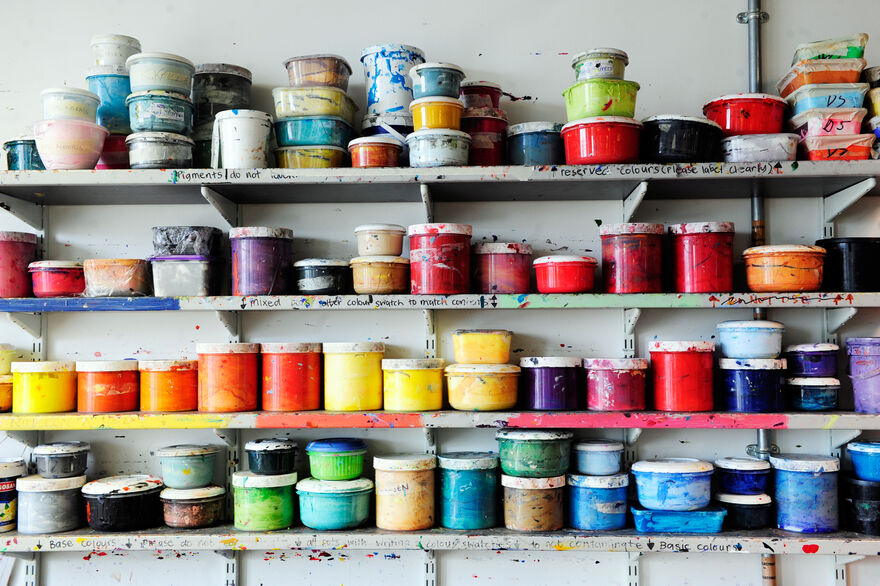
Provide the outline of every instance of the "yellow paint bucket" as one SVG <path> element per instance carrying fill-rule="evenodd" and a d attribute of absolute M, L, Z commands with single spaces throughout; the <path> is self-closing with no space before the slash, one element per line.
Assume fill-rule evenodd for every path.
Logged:
<path fill-rule="evenodd" d="M 18 353 L 14 347 L 8 344 L 0 344 L 0 375 L 9 375 L 12 361 L 17 357 Z"/>
<path fill-rule="evenodd" d="M 445 368 L 450 406 L 457 410 L 476 411 L 490 411 L 508 409 L 514 407 L 517 401 L 517 392 L 520 370 L 518 366 L 503 364 L 492 365 L 486 364 L 453 364 Z"/>
<path fill-rule="evenodd" d="M 385 348 L 383 342 L 365 342 L 361 343 L 327 343 L 323 344 L 324 358 L 324 408 L 328 411 L 358 411 L 381 410 L 383 405 L 382 360 Z"/>
<path fill-rule="evenodd" d="M 409 107 L 413 117 L 413 127 L 415 131 L 423 129 L 445 129 L 460 130 L 461 124 L 461 118 L 464 107 L 459 99 L 440 96 L 434 96 L 417 99 L 412 101 Z"/>
<path fill-rule="evenodd" d="M 75 411 L 76 407 L 76 375 L 74 362 L 60 361 L 49 361 L 45 362 L 13 362 L 11 366 L 13 382 L 12 412 L 17 413 L 49 413 Z"/>
<path fill-rule="evenodd" d="M 429 411 L 443 409 L 443 369 L 446 361 L 442 359 L 387 359 L 382 361 L 382 365 L 384 384 L 384 409 L 390 411 Z"/>
<path fill-rule="evenodd" d="M 505 330 L 455 330 L 452 336 L 455 361 L 464 364 L 503 364 L 508 363 L 512 336 L 512 332 Z"/>
<path fill-rule="evenodd" d="M 0 412 L 7 412 L 11 410 L 12 406 L 12 388 L 13 384 L 11 375 L 7 374 L 5 375 L 0 375 Z"/>

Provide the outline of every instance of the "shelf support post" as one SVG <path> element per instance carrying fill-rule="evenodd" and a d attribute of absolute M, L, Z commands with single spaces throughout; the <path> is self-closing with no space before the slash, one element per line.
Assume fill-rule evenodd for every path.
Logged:
<path fill-rule="evenodd" d="M 853 318 L 857 314 L 857 309 L 852 307 L 838 307 L 834 308 L 828 308 L 824 309 L 823 324 L 823 337 L 825 342 L 834 343 L 838 343 L 838 333 L 839 329 Z"/>
<path fill-rule="evenodd" d="M 237 429 L 215 429 L 215 434 L 227 445 L 226 458 L 226 471 L 225 475 L 226 481 L 226 518 L 231 519 L 233 515 L 233 498 L 232 475 L 237 471 L 240 459 L 241 445 L 241 432 Z"/>
<path fill-rule="evenodd" d="M 625 554 L 627 557 L 627 586 L 640 586 L 640 559 L 643 553 L 639 552 L 628 552 Z"/>
<path fill-rule="evenodd" d="M 215 550 L 215 553 L 219 555 L 225 559 L 225 563 L 224 586 L 237 586 L 239 579 L 240 553 L 238 550 Z"/>
<path fill-rule="evenodd" d="M 217 211 L 230 228 L 238 226 L 239 218 L 239 214 L 238 205 L 209 187 L 205 186 L 201 186 L 200 191 L 202 196 L 206 201 L 210 205 Z"/>
<path fill-rule="evenodd" d="M 852 563 L 863 559 L 867 556 L 861 555 L 834 555 L 835 571 L 835 577 L 834 582 L 835 586 L 848 586 L 848 578 L 847 574 L 848 570 L 847 566 Z"/>
<path fill-rule="evenodd" d="M 625 358 L 630 358 L 635 357 L 635 328 L 641 315 L 641 309 L 637 308 L 628 308 L 623 310 L 623 316 L 624 334 L 623 339 L 624 343 L 623 348 L 623 353 Z"/>
<path fill-rule="evenodd" d="M 30 227 L 37 231 L 43 231 L 43 206 L 41 205 L 16 198 L 0 192 L 0 209 L 4 210 L 15 218 L 25 223 Z"/>
<path fill-rule="evenodd" d="M 648 187 L 648 181 L 642 181 L 637 185 L 623 201 L 623 222 L 630 222 L 635 213 L 646 195 Z"/>
<path fill-rule="evenodd" d="M 624 463 L 629 467 L 630 465 L 638 460 L 638 442 L 643 430 L 640 428 L 631 428 L 627 429 L 623 429 L 624 457 Z"/>
<path fill-rule="evenodd" d="M 434 550 L 424 550 L 424 586 L 437 586 L 437 571 Z"/>
<path fill-rule="evenodd" d="M 853 185 L 823 198 L 822 205 L 823 229 L 823 238 L 835 237 L 835 231 L 834 220 L 847 209 L 876 187 L 876 179 L 872 177 L 863 180 Z"/>
<path fill-rule="evenodd" d="M 419 184 L 421 200 L 424 207 L 426 222 L 429 223 L 434 223 L 434 207 L 428 184 L 422 183 Z"/>

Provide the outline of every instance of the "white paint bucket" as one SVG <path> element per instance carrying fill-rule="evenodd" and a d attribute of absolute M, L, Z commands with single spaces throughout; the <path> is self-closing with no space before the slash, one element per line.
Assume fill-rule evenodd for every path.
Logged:
<path fill-rule="evenodd" d="M 216 113 L 213 129 L 211 151 L 211 168 L 229 168 L 240 169 L 265 168 L 269 166 L 268 155 L 270 151 L 270 141 L 272 126 L 272 117 L 263 111 L 235 109 Z"/>
<path fill-rule="evenodd" d="M 129 36 L 114 34 L 97 34 L 92 37 L 91 44 L 96 65 L 100 65 L 124 66 L 128 57 L 141 52 L 141 46 L 139 41 L 135 38 Z"/>
<path fill-rule="evenodd" d="M 366 114 L 373 115 L 388 113 L 408 113 L 408 107 L 413 98 L 412 86 L 408 73 L 415 66 L 425 62 L 423 51 L 416 47 L 398 44 L 387 44 L 368 47 L 363 50 L 361 60 L 364 67 L 368 109 Z"/>

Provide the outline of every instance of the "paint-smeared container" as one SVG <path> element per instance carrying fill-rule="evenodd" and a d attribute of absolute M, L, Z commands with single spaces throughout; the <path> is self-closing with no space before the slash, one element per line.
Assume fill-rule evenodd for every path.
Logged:
<path fill-rule="evenodd" d="M 145 132 L 163 132 L 187 135 L 192 132 L 193 124 L 193 105 L 191 100 L 187 97 L 174 92 L 158 90 L 152 90 L 132 93 L 126 98 L 132 131 L 136 133 Z"/>
<path fill-rule="evenodd" d="M 222 232 L 218 228 L 207 226 L 152 226 L 152 240 L 155 254 L 159 256 L 166 255 L 188 255 L 217 256 L 221 245 Z"/>
<path fill-rule="evenodd" d="M 847 343 L 847 353 L 849 357 L 849 375 L 853 388 L 855 411 L 865 413 L 880 413 L 880 338 L 848 338 Z"/>
<path fill-rule="evenodd" d="M 876 138 L 875 134 L 859 134 L 850 136 L 829 136 L 807 137 L 800 144 L 801 149 L 805 152 L 807 160 L 816 161 L 836 160 L 843 161 L 867 160 L 871 158 L 872 148 Z"/>
<path fill-rule="evenodd" d="M 269 476 L 284 475 L 294 472 L 297 452 L 297 443 L 287 438 L 266 438 L 248 441 L 245 446 L 249 469 L 252 474 Z"/>
<path fill-rule="evenodd" d="M 196 123 L 213 122 L 215 115 L 222 111 L 237 109 L 246 109 L 250 107 L 250 95 L 252 80 L 252 74 L 248 69 L 234 65 L 218 63 L 196 65 L 192 83 L 192 99 L 194 107 L 194 116 Z"/>
<path fill-rule="evenodd" d="M 567 479 L 564 475 L 548 478 L 527 478 L 511 476 L 502 474 L 501 478 L 504 494 L 504 522 L 507 529 L 518 531 L 556 531 L 564 526 L 564 491 Z"/>
<path fill-rule="evenodd" d="M 350 266 L 350 261 L 343 259 L 310 258 L 296 261 L 293 265 L 294 280 L 300 293 L 311 295 L 337 295 L 349 293 L 352 289 L 352 272 Z"/>
<path fill-rule="evenodd" d="M 572 474 L 567 475 L 568 493 L 568 525 L 574 529 L 590 531 L 623 529 L 626 524 L 626 508 L 629 477 L 627 473 L 604 476 L 578 475 Z"/>
<path fill-rule="evenodd" d="M 85 475 L 90 447 L 89 443 L 78 441 L 65 441 L 38 445 L 33 449 L 32 458 L 36 466 L 37 473 L 42 477 L 53 479 L 80 476 Z"/>
<path fill-rule="evenodd" d="M 35 260 L 36 252 L 36 235 L 31 233 L 4 231 L 0 231 L 0 297 L 7 298 L 31 297 L 33 291 L 32 286 L 32 279 L 29 273 L 29 265 Z"/>
<path fill-rule="evenodd" d="M 0 343 L 0 375 L 9 375 L 11 371 L 11 365 L 13 360 L 19 357 L 19 353 L 13 345 Z"/>
<path fill-rule="evenodd" d="M 469 152 L 468 164 L 472 166 L 492 166 L 503 165 L 506 161 L 506 131 L 508 126 L 507 115 L 503 110 L 492 108 L 467 108 L 462 115 L 461 122 L 461 130 L 468 133 L 472 140 Z"/>
<path fill-rule="evenodd" d="M 517 404 L 517 388 L 521 369 L 517 366 L 505 364 L 451 364 L 444 369 L 447 380 L 448 400 L 453 409 L 465 411 L 494 411 L 512 408 Z"/>
<path fill-rule="evenodd" d="M 794 161 L 797 155 L 798 134 L 750 134 L 738 136 L 729 136 L 721 141 L 721 149 L 724 162 L 761 162 Z"/>
<path fill-rule="evenodd" d="M 162 472 L 162 478 L 166 486 L 173 489 L 191 489 L 200 488 L 210 485 L 213 478 L 215 460 L 220 448 L 216 446 L 180 444 L 161 448 L 155 451 L 155 456 L 159 458 Z"/>
<path fill-rule="evenodd" d="M 852 58 L 850 59 L 811 59 L 798 61 L 776 85 L 781 97 L 786 97 L 804 85 L 815 84 L 842 84 L 859 82 L 862 73 L 867 63 L 863 58 Z"/>
<path fill-rule="evenodd" d="M 505 330 L 487 330 L 455 330 L 452 335 L 454 358 L 457 363 L 470 364 L 506 364 L 509 360 L 510 348 L 512 336 L 512 332 Z"/>
<path fill-rule="evenodd" d="M 538 258 L 532 263 L 535 269 L 537 286 L 538 291 L 543 294 L 556 293 L 585 293 L 593 291 L 595 278 L 595 270 L 599 262 L 593 257 L 583 256 L 551 255 Z"/>
<path fill-rule="evenodd" d="M 282 295 L 290 292 L 289 284 L 291 265 L 293 231 L 286 228 L 262 227 L 240 227 L 231 229 L 229 235 L 232 253 L 232 294 L 236 296 L 259 295 Z"/>
<path fill-rule="evenodd" d="M 6 153 L 7 170 L 16 171 L 45 170 L 45 168 L 37 150 L 36 142 L 33 137 L 23 137 L 10 140 L 3 143 L 3 149 Z"/>
<path fill-rule="evenodd" d="M 871 89 L 875 88 L 880 87 L 880 66 L 873 66 L 875 67 L 870 67 L 863 70 L 862 80 L 868 83 Z"/>
<path fill-rule="evenodd" d="M 407 109 L 406 111 L 371 115 L 367 115 L 363 117 L 361 125 L 361 134 L 364 136 L 372 136 L 378 134 L 390 134 L 388 127 L 404 137 L 413 131 L 413 121 L 412 116 Z"/>
<path fill-rule="evenodd" d="M 221 168 L 244 169 L 267 168 L 269 164 L 269 152 L 272 127 L 272 117 L 267 113 L 256 110 L 235 109 L 223 111 L 216 114 L 211 137 L 211 167 L 216 169 Z"/>
<path fill-rule="evenodd" d="M 364 67 L 365 83 L 367 95 L 368 115 L 399 112 L 406 110 L 413 98 L 413 91 L 407 74 L 415 66 L 425 62 L 424 52 L 417 47 L 401 44 L 385 44 L 371 46 L 363 49 L 360 60 Z"/>
<path fill-rule="evenodd" d="M 461 119 L 464 107 L 459 99 L 440 96 L 432 96 L 413 100 L 409 105 L 409 110 L 413 117 L 413 124 L 414 130 L 435 129 L 444 129 L 461 130 Z"/>
<path fill-rule="evenodd" d="M 724 396 L 726 411 L 750 413 L 771 413 L 781 411 L 784 407 L 783 380 L 785 375 L 786 361 L 782 359 L 738 359 L 726 358 L 720 360 L 719 367 L 722 372 L 720 393 Z"/>
<path fill-rule="evenodd" d="M 658 411 L 711 411 L 713 407 L 713 361 L 714 343 L 705 341 L 653 341 L 649 348 L 653 370 L 654 406 Z"/>
<path fill-rule="evenodd" d="M 26 464 L 22 458 L 0 458 L 0 533 L 12 531 L 16 529 L 18 510 L 18 494 L 16 488 L 17 479 L 23 477 L 27 472 Z"/>
<path fill-rule="evenodd" d="M 641 86 L 637 82 L 615 79 L 593 78 L 578 82 L 565 90 L 562 94 L 565 99 L 567 118 L 569 122 L 592 117 L 621 117 L 632 119 L 634 115 L 637 94 Z"/>
<path fill-rule="evenodd" d="M 663 163 L 678 163 L 718 161 L 722 133 L 720 125 L 706 118 L 676 115 L 657 115 L 642 120 L 643 128 L 640 151 L 642 160 Z"/>
<path fill-rule="evenodd" d="M 659 293 L 663 291 L 662 276 L 663 244 L 664 225 L 648 223 L 622 223 L 618 224 L 603 224 L 598 228 L 602 243 L 603 287 L 605 293 Z"/>
<path fill-rule="evenodd" d="M 270 531 L 288 528 L 293 524 L 295 516 L 294 486 L 297 482 L 297 473 L 268 476 L 239 471 L 232 474 L 232 482 L 234 501 L 234 525 L 236 530 L 251 531 Z"/>
<path fill-rule="evenodd" d="M 786 346 L 785 354 L 790 377 L 837 377 L 837 357 L 840 347 L 836 344 L 819 343 L 815 344 L 803 344 Z"/>
<path fill-rule="evenodd" d="M 113 532 L 142 530 L 160 525 L 163 520 L 163 510 L 159 495 L 164 487 L 161 479 L 145 474 L 134 474 L 107 477 L 87 483 L 82 488 L 82 493 L 86 503 L 86 519 L 92 530 Z"/>
<path fill-rule="evenodd" d="M 252 411 L 257 409 L 259 396 L 258 360 L 260 348 L 260 344 L 238 343 L 201 343 L 195 345 L 198 356 L 198 410 L 204 412 L 227 412 Z"/>
<path fill-rule="evenodd" d="M 85 287 L 84 273 L 81 262 L 71 261 L 33 261 L 27 266 L 32 278 L 34 296 L 39 298 L 66 297 L 74 297 L 82 295 Z"/>
<path fill-rule="evenodd" d="M 100 157 L 95 167 L 97 170 L 110 169 L 130 169 L 129 152 L 126 143 L 127 135 L 119 134 L 111 134 L 105 140 Z"/>
<path fill-rule="evenodd" d="M 591 411 L 640 411 L 646 408 L 646 383 L 648 360 L 643 358 L 605 359 L 603 358 L 587 359 L 583 360 L 587 374 L 587 409 Z"/>
<path fill-rule="evenodd" d="M 131 91 L 136 93 L 144 91 L 159 90 L 176 93 L 185 96 L 190 95 L 195 67 L 193 63 L 182 57 L 166 53 L 137 53 L 127 58 L 125 64 L 131 79 Z"/>
<path fill-rule="evenodd" d="M 358 256 L 401 256 L 403 249 L 403 238 L 406 233 L 406 228 L 402 226 L 393 224 L 365 224 L 356 227 L 354 231 L 358 242 Z"/>
<path fill-rule="evenodd" d="M 351 123 L 338 116 L 305 116 L 293 118 L 285 118 L 277 120 L 274 125 L 276 139 L 280 147 L 295 146 L 309 146 L 322 145 L 344 147 L 350 142 L 353 133 Z"/>
<path fill-rule="evenodd" d="M 193 140 L 185 136 L 168 132 L 142 132 L 128 135 L 125 139 L 125 144 L 128 150 L 128 161 L 131 169 L 174 169 L 191 168 L 193 164 L 193 151 L 195 144 Z"/>
<path fill-rule="evenodd" d="M 535 410 L 576 410 L 580 405 L 580 394 L 583 388 L 583 380 L 582 359 L 569 357 L 525 357 L 520 359 L 522 404 L 525 408 Z"/>
<path fill-rule="evenodd" d="M 463 69 L 456 65 L 449 63 L 430 62 L 420 64 L 410 69 L 409 74 L 413 84 L 412 89 L 414 98 L 419 99 L 424 97 L 443 96 L 457 99 L 460 94 L 460 85 L 465 76 Z"/>
<path fill-rule="evenodd" d="M 575 76 L 578 81 L 596 78 L 603 78 L 620 80 L 624 78 L 625 69 L 629 62 L 627 53 L 619 49 L 611 48 L 598 48 L 576 54 L 571 61 L 571 66 L 575 72 Z"/>
<path fill-rule="evenodd" d="M 97 65 L 125 66 L 127 58 L 141 51 L 141 45 L 138 39 L 129 36 L 114 34 L 97 34 L 91 37 L 90 43 L 95 61 Z"/>
<path fill-rule="evenodd" d="M 495 435 L 499 445 L 499 456 L 503 473 L 511 476 L 533 478 L 545 478 L 558 476 L 567 472 L 570 461 L 571 445 L 573 434 L 569 431 L 500 430 Z"/>
<path fill-rule="evenodd" d="M 99 360 L 95 361 L 76 361 L 77 379 L 77 410 L 82 413 L 106 413 L 136 411 L 139 406 L 139 377 L 136 360 Z"/>
<path fill-rule="evenodd" d="M 746 268 L 746 276 L 749 289 L 756 292 L 803 292 L 820 290 L 822 285 L 825 249 L 817 246 L 801 245 L 769 245 L 749 248 L 743 252 Z"/>
<path fill-rule="evenodd" d="M 76 381 L 75 362 L 59 361 L 44 361 L 42 362 L 11 362 L 11 368 L 13 379 L 13 398 L 12 409 L 13 413 L 52 413 L 72 411 L 76 409 Z"/>
<path fill-rule="evenodd" d="M 140 373 L 140 410 L 144 412 L 168 412 L 195 411 L 198 407 L 198 360 L 151 360 L 138 362 L 138 369 Z"/>
<path fill-rule="evenodd" d="M 431 223 L 410 225 L 407 230 L 410 247 L 410 261 L 411 293 L 416 295 L 423 294 L 464 294 L 470 292 L 470 243 L 472 232 L 472 226 L 464 224 Z"/>
<path fill-rule="evenodd" d="M 842 509 L 841 514 L 844 528 L 859 533 L 875 536 L 880 535 L 880 500 L 853 498 L 843 498 L 841 502 Z"/>
<path fill-rule="evenodd" d="M 322 344 L 318 343 L 262 343 L 261 347 L 262 369 L 262 395 L 261 406 L 264 411 L 304 411 L 321 409 L 321 366 Z"/>
<path fill-rule="evenodd" d="M 839 459 L 834 457 L 797 454 L 770 455 L 770 460 L 775 472 L 775 487 L 774 496 L 776 500 L 777 516 L 777 528 L 785 530 L 804 533 L 825 533 L 838 531 L 838 472 L 840 468 Z"/>
<path fill-rule="evenodd" d="M 206 487 L 183 490 L 171 488 L 166 488 L 160 492 L 159 496 L 163 506 L 163 515 L 165 524 L 170 527 L 191 529 L 214 526 L 223 520 L 223 513 L 226 497 L 226 492 L 224 488 L 217 486 L 206 486 Z"/>
<path fill-rule="evenodd" d="M 352 69 L 346 59 L 341 56 L 333 54 L 315 54 L 292 57 L 282 62 L 288 73 L 290 87 L 335 87 L 347 92 Z"/>
<path fill-rule="evenodd" d="M 839 379 L 833 378 L 812 378 L 798 377 L 786 379 L 784 390 L 786 401 L 786 408 L 797 411 L 832 411 L 838 409 L 841 386 Z"/>
<path fill-rule="evenodd" d="M 374 486 L 372 481 L 366 478 L 338 481 L 325 481 L 313 478 L 305 478 L 297 483 L 296 490 L 299 500 L 300 521 L 307 527 L 320 531 L 349 529 L 358 527 L 364 524 L 369 516 L 371 496 Z"/>
<path fill-rule="evenodd" d="M 406 412 L 433 411 L 443 409 L 443 370 L 446 364 L 445 359 L 386 359 L 382 361 L 384 385 L 384 409 L 388 411 Z"/>
<path fill-rule="evenodd" d="M 710 505 L 699 510 L 685 511 L 673 511 L 651 510 L 634 504 L 630 506 L 636 531 L 642 533 L 680 533 L 703 534 L 717 533 L 721 532 L 724 518 L 727 514 L 726 510 L 716 505 Z"/>
<path fill-rule="evenodd" d="M 444 129 L 425 129 L 408 134 L 406 139 L 409 150 L 409 161 L 411 167 L 466 166 L 468 161 L 468 153 L 471 143 L 471 138 L 469 134 L 458 130 Z"/>
<path fill-rule="evenodd" d="M 309 468 L 311 476 L 318 480 L 327 481 L 336 481 L 351 480 L 359 477 L 363 472 L 363 466 L 367 445 L 362 439 L 340 437 L 315 440 L 306 445 L 306 450 L 309 460 Z"/>
<path fill-rule="evenodd" d="M 78 529 L 84 525 L 84 515 L 81 489 L 86 482 L 86 475 L 56 479 L 47 479 L 37 475 L 19 477 L 15 482 L 17 493 L 17 531 L 22 534 L 49 534 Z"/>
<path fill-rule="evenodd" d="M 785 330 L 785 325 L 779 322 L 762 320 L 751 320 L 739 321 L 731 320 L 717 324 L 717 328 L 722 355 L 727 358 L 748 359 L 766 359 L 777 358 L 781 352 L 782 335 Z"/>
<path fill-rule="evenodd" d="M 855 476 L 862 480 L 874 482 L 880 482 L 880 442 L 872 441 L 866 442 L 849 442 L 846 447 L 852 461 Z"/>
<path fill-rule="evenodd" d="M 862 237 L 850 238 L 829 238 L 816 241 L 816 245 L 826 249 L 823 274 L 823 290 L 838 292 L 868 292 L 880 290 L 880 272 L 874 270 L 874 259 L 880 257 L 880 238 Z"/>
<path fill-rule="evenodd" d="M 466 108 L 500 108 L 500 100 L 503 93 L 500 85 L 494 82 L 477 80 L 461 82 L 460 99 Z"/>
<path fill-rule="evenodd" d="M 866 33 L 858 33 L 847 36 L 805 43 L 798 45 L 794 53 L 793 64 L 803 60 L 859 58 L 863 57 L 865 46 L 869 38 Z"/>
<path fill-rule="evenodd" d="M 695 222 L 671 225 L 669 229 L 671 239 L 674 291 L 684 293 L 700 293 L 727 292 L 733 290 L 733 244 L 735 228 L 733 222 Z"/>
<path fill-rule="evenodd" d="M 497 523 L 498 479 L 498 457 L 494 454 L 486 452 L 451 452 L 443 454 L 438 457 L 440 472 L 440 525 L 449 529 L 462 530 L 472 530 L 493 528 Z"/>
<path fill-rule="evenodd" d="M 784 116 L 787 104 L 785 100 L 777 96 L 761 93 L 745 93 L 721 96 L 703 106 L 703 114 L 710 120 L 720 125 L 724 136 L 730 136 L 750 134 L 779 134 L 782 130 Z"/>
<path fill-rule="evenodd" d="M 530 122 L 512 125 L 507 127 L 507 153 L 509 163 L 513 165 L 538 166 L 563 164 L 565 160 L 564 146 L 560 134 L 563 125 L 558 123 L 543 122 Z"/>
<path fill-rule="evenodd" d="M 579 474 L 591 476 L 606 476 L 618 474 L 621 469 L 624 446 L 622 442 L 603 440 L 584 440 L 575 444 L 576 467 Z"/>
<path fill-rule="evenodd" d="M 85 282 L 84 297 L 121 297 L 144 296 L 151 294 L 151 281 L 148 261 L 141 259 L 85 259 L 83 263 Z"/>
<path fill-rule="evenodd" d="M 638 160 L 642 123 L 628 117 L 610 115 L 576 119 L 562 127 L 561 134 L 565 149 L 566 164 L 571 165 L 630 163 Z"/>
<path fill-rule="evenodd" d="M 79 120 L 92 123 L 96 122 L 97 109 L 100 103 L 100 98 L 95 94 L 89 91 L 76 88 L 63 87 L 65 88 L 52 88 L 46 89 L 41 92 L 43 120 Z"/>
<path fill-rule="evenodd" d="M 381 365 L 386 345 L 382 342 L 360 342 L 358 343 L 323 343 L 324 361 L 324 408 L 328 411 L 365 411 L 383 409 L 383 378 Z"/>
<path fill-rule="evenodd" d="M 153 278 L 153 289 L 155 297 L 209 296 L 217 292 L 215 273 L 216 260 L 210 257 L 195 255 L 173 255 L 169 256 L 155 256 L 150 259 Z"/>
<path fill-rule="evenodd" d="M 802 139 L 806 137 L 836 135 L 852 135 L 861 133 L 862 122 L 868 110 L 862 108 L 813 108 L 803 112 L 789 121 L 789 128 Z"/>
<path fill-rule="evenodd" d="M 811 84 L 802 86 L 787 96 L 785 100 L 791 108 L 791 115 L 796 116 L 812 108 L 826 108 L 830 107 L 845 108 L 861 108 L 869 88 L 868 83 L 845 83 L 843 84 Z"/>
<path fill-rule="evenodd" d="M 766 493 L 771 467 L 769 461 L 752 458 L 723 458 L 713 462 L 717 473 L 719 490 L 724 493 L 744 495 L 756 495 Z"/>
<path fill-rule="evenodd" d="M 407 455 L 374 456 L 373 465 L 375 472 L 376 494 L 376 526 L 380 529 L 403 531 L 421 530 L 430 528 L 434 525 L 435 515 L 435 470 L 437 463 L 435 455 L 410 454 Z"/>
<path fill-rule="evenodd" d="M 403 145 L 397 138 L 387 135 L 375 135 L 366 137 L 356 138 L 348 143 L 352 167 L 360 168 L 383 167 L 400 167 L 400 157 Z"/>
<path fill-rule="evenodd" d="M 473 281 L 477 292 L 494 294 L 498 293 L 505 294 L 525 293 L 529 291 L 531 275 L 531 262 L 532 248 L 528 244 L 497 242 L 483 242 L 472 245 L 474 274 Z"/>
<path fill-rule="evenodd" d="M 275 107 L 276 117 L 279 119 L 299 117 L 339 117 L 352 125 L 355 113 L 358 109 L 355 103 L 346 92 L 338 88 L 329 86 L 296 88 L 292 87 L 279 87 L 272 90 Z"/>
<path fill-rule="evenodd" d="M 46 169 L 55 170 L 94 169 L 101 155 L 105 140 L 109 133 L 105 128 L 94 123 L 80 120 L 46 120 L 35 123 L 33 129 L 39 156 Z"/>
<path fill-rule="evenodd" d="M 11 374 L 0 375 L 0 412 L 8 412 L 12 410 L 13 396 L 13 378 Z M 2 516 L 2 507 L 0 507 L 0 516 Z"/>
<path fill-rule="evenodd" d="M 126 99 L 131 92 L 129 76 L 124 66 L 98 66 L 89 69 L 86 79 L 90 92 L 98 96 L 100 103 L 98 107 L 96 120 L 98 124 L 106 128 L 112 134 L 127 134 L 131 132 L 128 108 L 126 104 Z"/>
<path fill-rule="evenodd" d="M 642 460 L 633 464 L 632 469 L 636 482 L 639 504 L 648 509 L 666 511 L 694 511 L 706 507 L 710 501 L 711 477 L 714 469 L 711 463 L 691 458 L 662 458 L 651 460 Z"/>
<path fill-rule="evenodd" d="M 304 168 L 335 168 L 348 166 L 348 154 L 345 148 L 333 146 L 299 146 L 297 147 L 281 147 L 274 151 L 277 164 L 279 168 L 295 169 Z"/>

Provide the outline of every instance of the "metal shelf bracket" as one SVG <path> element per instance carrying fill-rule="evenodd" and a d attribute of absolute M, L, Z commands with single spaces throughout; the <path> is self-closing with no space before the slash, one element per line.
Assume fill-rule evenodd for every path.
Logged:
<path fill-rule="evenodd" d="M 419 184 L 421 199 L 424 207 L 426 222 L 430 223 L 434 222 L 434 207 L 428 184 L 423 183 Z"/>
<path fill-rule="evenodd" d="M 41 205 L 23 200 L 1 193 L 0 194 L 0 209 L 4 210 L 17 219 L 25 223 L 36 231 L 43 231 L 43 211 Z"/>
<path fill-rule="evenodd" d="M 205 186 L 201 186 L 200 191 L 202 196 L 220 215 L 230 228 L 238 226 L 238 205 L 209 187 Z"/>
<path fill-rule="evenodd" d="M 752 458 L 765 459 L 763 454 L 759 451 L 757 444 L 750 444 L 746 446 L 745 453 Z M 769 452 L 765 455 L 775 455 L 781 452 L 780 448 L 775 444 L 769 444 Z"/>
<path fill-rule="evenodd" d="M 847 570 L 848 570 L 847 566 L 852 563 L 863 559 L 867 556 L 861 555 L 834 555 L 835 571 L 835 578 L 834 582 L 835 586 L 848 586 Z"/>
<path fill-rule="evenodd" d="M 435 558 L 435 552 L 432 550 L 424 550 L 424 586 L 436 586 L 437 582 L 437 570 Z"/>
<path fill-rule="evenodd" d="M 627 586 L 640 586 L 640 559 L 643 553 L 639 552 L 627 552 Z"/>
<path fill-rule="evenodd" d="M 627 429 L 623 429 L 624 455 L 624 461 L 628 466 L 638 460 L 638 442 L 643 430 L 640 428 L 631 428 Z"/>
<path fill-rule="evenodd" d="M 863 180 L 856 184 L 823 198 L 823 237 L 827 238 L 835 236 L 834 220 L 847 209 L 876 187 L 876 179 L 872 177 Z"/>
<path fill-rule="evenodd" d="M 240 552 L 237 550 L 214 550 L 214 553 L 224 558 L 226 563 L 225 568 L 225 573 L 224 586 L 237 586 L 239 579 L 239 570 Z"/>
<path fill-rule="evenodd" d="M 862 432 L 861 430 L 829 430 L 830 436 L 829 434 L 830 449 L 832 456 L 841 457 L 841 451 L 843 446 L 849 442 L 857 438 Z"/>
<path fill-rule="evenodd" d="M 228 333 L 232 342 L 239 342 L 239 320 L 240 316 L 239 312 L 231 311 L 218 311 L 215 313 L 220 324 Z"/>
<path fill-rule="evenodd" d="M 437 338 L 435 317 L 434 310 L 429 309 L 427 310 L 423 310 L 423 314 L 425 329 L 425 358 L 437 358 Z"/>
<path fill-rule="evenodd" d="M 9 321 L 37 341 L 42 337 L 42 315 L 39 313 L 8 313 L 7 311 L 6 315 Z"/>
<path fill-rule="evenodd" d="M 637 185 L 623 201 L 623 222 L 629 222 L 631 220 L 647 193 L 648 185 L 648 181 L 642 181 Z"/>
<path fill-rule="evenodd" d="M 41 443 L 40 432 L 33 430 L 9 430 L 5 432 L 7 437 L 29 448 L 33 448 Z"/>
<path fill-rule="evenodd" d="M 40 586 L 40 571 L 39 573 L 41 552 L 5 552 L 1 555 L 14 558 L 20 560 L 24 563 L 23 573 L 24 575 L 23 586 Z"/>
<path fill-rule="evenodd" d="M 749 24 L 750 21 L 756 19 L 762 24 L 769 22 L 770 17 L 767 12 L 760 10 L 749 10 L 751 11 L 742 12 L 737 14 L 736 19 L 739 24 Z"/>
<path fill-rule="evenodd" d="M 635 328 L 642 312 L 639 308 L 628 308 L 623 310 L 623 318 L 624 334 L 623 338 L 624 344 L 623 349 L 624 357 L 629 358 L 635 357 Z"/>
<path fill-rule="evenodd" d="M 425 448 L 425 453 L 427 454 L 436 455 L 437 451 L 437 433 L 436 429 L 432 428 L 424 428 Z"/>
<path fill-rule="evenodd" d="M 824 311 L 824 337 L 826 342 L 836 343 L 838 339 L 837 333 L 841 327 L 851 320 L 857 313 L 857 309 L 852 307 L 840 307 L 838 308 L 826 308 Z"/>

